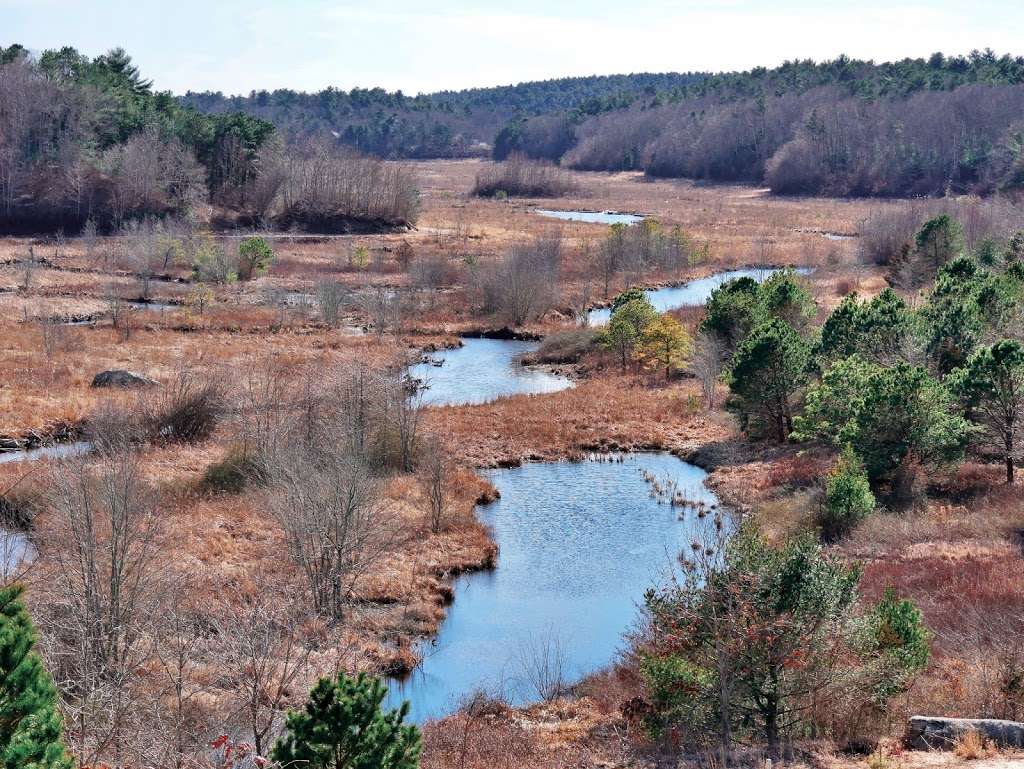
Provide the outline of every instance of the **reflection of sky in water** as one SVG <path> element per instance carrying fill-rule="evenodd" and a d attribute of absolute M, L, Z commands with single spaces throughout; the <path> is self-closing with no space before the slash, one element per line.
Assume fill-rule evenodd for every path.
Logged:
<path fill-rule="evenodd" d="M 497 570 L 461 576 L 455 583 L 456 597 L 434 643 L 424 642 L 425 662 L 407 681 L 392 684 L 391 704 L 410 699 L 412 720 L 420 721 L 453 712 L 462 698 L 478 689 L 501 690 L 517 704 L 536 699 L 536 692 L 524 672 L 531 650 L 551 640 L 558 642 L 565 660 L 567 683 L 611 663 L 623 643 L 623 634 L 634 624 L 645 589 L 661 582 L 673 566 L 677 553 L 692 540 L 695 528 L 711 525 L 713 515 L 701 520 L 689 509 L 680 523 L 678 509 L 652 499 L 640 470 L 676 480 L 687 498 L 713 503 L 716 498 L 703 484 L 705 472 L 668 454 L 625 455 L 623 462 L 531 463 L 515 469 L 491 471 L 488 476 L 502 492 L 499 501 L 479 509 L 480 518 L 493 529 L 500 551 Z"/>
<path fill-rule="evenodd" d="M 748 268 L 719 273 L 705 278 L 694 280 L 682 285 L 645 291 L 646 295 L 657 311 L 662 312 L 682 307 L 703 305 L 714 290 L 729 280 L 745 277 L 749 277 L 760 282 L 779 270 L 771 268 Z M 588 315 L 590 325 L 604 325 L 610 321 L 610 308 L 592 309 Z M 803 268 L 795 270 L 798 274 L 808 274 L 810 270 Z"/>
<path fill-rule="evenodd" d="M 602 212 L 563 211 L 544 209 L 535 210 L 539 215 L 566 221 L 575 221 L 589 223 L 608 224 L 606 225 L 621 224 L 632 225 L 641 221 L 645 218 L 639 215 L 606 211 Z"/>
<path fill-rule="evenodd" d="M 422 394 L 424 405 L 437 405 L 483 403 L 502 396 L 524 393 L 533 394 L 553 392 L 571 387 L 572 383 L 568 378 L 537 369 L 520 366 L 516 359 L 520 355 L 537 349 L 538 343 L 534 342 L 465 338 L 461 348 L 431 354 L 432 360 L 443 361 L 441 366 L 423 363 L 410 367 L 409 372 L 411 376 L 424 381 L 429 386 Z"/>

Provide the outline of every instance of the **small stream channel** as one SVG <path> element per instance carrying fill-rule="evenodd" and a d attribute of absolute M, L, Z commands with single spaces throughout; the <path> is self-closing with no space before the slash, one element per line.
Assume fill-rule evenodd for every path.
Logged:
<path fill-rule="evenodd" d="M 746 277 L 762 282 L 779 270 L 778 268 L 754 267 L 721 272 L 704 278 L 694 280 L 681 285 L 648 290 L 644 293 L 659 313 L 680 308 L 703 305 L 714 290 L 730 280 Z M 588 311 L 589 324 L 593 326 L 607 325 L 610 318 L 610 308 L 599 308 Z M 795 272 L 802 275 L 809 274 L 811 270 L 807 268 L 796 268 Z"/>
<path fill-rule="evenodd" d="M 500 551 L 497 569 L 460 576 L 454 584 L 455 599 L 435 638 L 422 642 L 423 662 L 407 679 L 391 682 L 389 700 L 393 707 L 409 699 L 411 720 L 419 722 L 453 713 L 466 697 L 479 690 L 503 695 L 516 705 L 539 699 L 533 671 L 539 655 L 559 656 L 566 685 L 611 663 L 624 645 L 623 634 L 634 626 L 645 590 L 661 583 L 673 571 L 677 556 L 704 528 L 714 525 L 716 497 L 704 484 L 705 472 L 667 453 L 625 454 L 612 461 L 536 463 L 485 473 L 501 492 L 500 500 L 477 509 L 480 519 L 491 527 Z M 666 487 L 671 481 L 690 501 L 703 503 L 705 515 L 699 515 L 695 506 L 675 507 L 652 496 L 644 470 Z"/>
<path fill-rule="evenodd" d="M 564 221 L 568 221 L 611 225 L 618 224 L 633 225 L 643 221 L 645 217 L 635 214 L 606 211 L 595 212 L 591 211 L 565 210 L 536 209 L 537 214 L 548 218 L 552 218 Z"/>
<path fill-rule="evenodd" d="M 35 556 L 35 551 L 27 534 L 16 530 L 0 527 L 0 571 L 5 578 L 17 573 L 20 566 L 32 561 Z M 91 443 L 84 441 L 68 442 L 19 451 L 0 452 L 0 464 L 33 461 L 43 459 L 59 459 L 84 454 L 92 449 Z"/>

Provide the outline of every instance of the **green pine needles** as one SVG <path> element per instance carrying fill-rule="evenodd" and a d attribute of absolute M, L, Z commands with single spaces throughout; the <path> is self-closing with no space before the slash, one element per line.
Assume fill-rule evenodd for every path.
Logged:
<path fill-rule="evenodd" d="M 287 717 L 285 734 L 274 747 L 271 757 L 286 769 L 416 769 L 419 765 L 421 742 L 419 730 L 415 726 L 402 724 L 408 712 L 408 702 L 395 710 L 386 711 L 380 708 L 388 689 L 380 680 L 361 674 L 354 679 L 339 673 L 335 679 L 321 678 L 314 687 L 304 711 L 292 711 Z"/>
<path fill-rule="evenodd" d="M 72 769 L 73 763 L 66 751 L 62 736 L 62 719 L 58 710 L 56 689 L 38 654 L 34 650 L 36 635 L 30 618 L 21 598 L 23 588 L 19 584 L 0 588 L 0 769 Z"/>

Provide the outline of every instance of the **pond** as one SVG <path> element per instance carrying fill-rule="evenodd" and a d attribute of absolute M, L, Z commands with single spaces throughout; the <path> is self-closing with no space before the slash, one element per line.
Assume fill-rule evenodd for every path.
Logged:
<path fill-rule="evenodd" d="M 567 211 L 543 209 L 536 209 L 536 213 L 542 216 L 558 219 L 564 221 L 573 221 L 611 225 L 616 224 L 634 225 L 642 221 L 645 217 L 640 215 L 608 211 L 595 212 L 585 211 Z"/>
<path fill-rule="evenodd" d="M 573 386 L 570 379 L 543 370 L 521 366 L 517 359 L 520 355 L 537 350 L 539 342 L 463 338 L 463 347 L 431 354 L 430 361 L 409 367 L 409 375 L 424 382 L 426 386 L 422 396 L 423 405 L 444 405 L 485 403 L 499 397 L 517 394 L 535 394 L 555 392 Z"/>
<path fill-rule="evenodd" d="M 701 517 L 694 506 L 676 507 L 652 497 L 650 478 L 675 481 L 688 500 L 704 503 L 706 511 L 717 499 L 704 485 L 705 472 L 669 454 L 625 454 L 610 461 L 531 463 L 512 469 L 490 471 L 486 474 L 502 493 L 498 501 L 478 509 L 479 518 L 492 528 L 500 553 L 496 570 L 464 575 L 455 582 L 455 599 L 434 640 L 423 642 L 423 664 L 404 681 L 392 682 L 388 700 L 394 706 L 409 699 L 411 720 L 419 722 L 453 713 L 463 698 L 481 689 L 502 694 L 518 705 L 538 700 L 538 660 L 555 660 L 566 685 L 611 663 L 625 644 L 623 634 L 633 627 L 646 589 L 662 582 L 673 569 L 677 555 L 703 528 L 713 526 L 714 512 Z"/>
<path fill-rule="evenodd" d="M 644 292 L 659 313 L 683 307 L 704 305 L 713 291 L 728 281 L 749 276 L 760 283 L 779 270 L 775 268 L 745 268 L 718 273 L 680 285 L 648 290 Z M 610 308 L 598 308 L 588 311 L 589 325 L 596 326 L 607 324 L 610 318 Z M 809 268 L 797 268 L 796 273 L 804 275 L 811 273 Z"/>

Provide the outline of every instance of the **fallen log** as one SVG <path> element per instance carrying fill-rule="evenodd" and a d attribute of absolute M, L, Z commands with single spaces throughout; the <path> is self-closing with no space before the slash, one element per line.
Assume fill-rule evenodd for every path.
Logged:
<path fill-rule="evenodd" d="M 971 719 L 916 716 L 910 718 L 904 740 L 908 747 L 925 750 L 932 749 L 951 749 L 958 738 L 966 732 L 975 731 L 998 747 L 1024 747 L 1024 723 L 997 719 Z"/>

